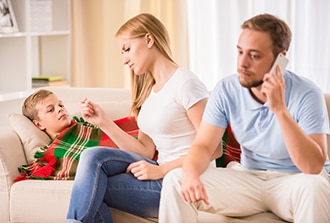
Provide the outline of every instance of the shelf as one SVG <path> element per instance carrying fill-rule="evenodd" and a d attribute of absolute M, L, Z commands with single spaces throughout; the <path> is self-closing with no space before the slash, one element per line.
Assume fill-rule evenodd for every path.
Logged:
<path fill-rule="evenodd" d="M 0 33 L 0 65 L 1 69 L 0 80 L 0 102 L 20 99 L 26 96 L 33 91 L 32 82 L 32 77 L 40 75 L 63 75 L 69 86 L 71 69 L 70 65 L 71 53 L 71 0 L 11 0 L 11 3 L 14 17 L 17 23 L 18 32 L 8 33 Z"/>
<path fill-rule="evenodd" d="M 0 38 L 6 38 L 21 37 L 25 37 L 27 34 L 24 32 L 17 32 L 15 33 L 10 33 L 6 34 L 4 33 L 0 33 Z"/>
<path fill-rule="evenodd" d="M 0 102 L 8 101 L 10 100 L 21 99 L 27 97 L 31 92 L 31 90 L 27 91 L 0 91 Z"/>
<path fill-rule="evenodd" d="M 70 34 L 70 31 L 65 31 L 65 30 L 63 31 L 54 31 L 38 32 L 33 32 L 29 35 L 34 36 L 53 36 L 68 35 Z"/>

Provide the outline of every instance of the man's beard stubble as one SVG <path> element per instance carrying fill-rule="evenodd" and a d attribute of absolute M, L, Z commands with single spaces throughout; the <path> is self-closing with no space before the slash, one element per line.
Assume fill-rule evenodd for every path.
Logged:
<path fill-rule="evenodd" d="M 242 80 L 238 74 L 239 81 L 241 85 L 242 86 L 249 89 L 251 88 L 255 88 L 261 86 L 263 84 L 263 80 L 251 80 L 247 82 L 242 81 Z M 238 69 L 238 73 L 243 73 L 247 74 L 251 76 L 255 76 L 253 75 L 255 74 L 247 70 L 242 69 Z"/>

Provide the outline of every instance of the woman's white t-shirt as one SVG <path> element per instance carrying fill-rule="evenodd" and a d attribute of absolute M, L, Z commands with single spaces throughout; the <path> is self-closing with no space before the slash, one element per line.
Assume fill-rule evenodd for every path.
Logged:
<path fill-rule="evenodd" d="M 153 88 L 149 96 L 142 106 L 138 118 L 138 123 L 140 130 L 146 134 L 152 139 L 156 146 L 158 151 L 158 163 L 161 164 L 174 160 L 186 154 L 196 134 L 194 127 L 188 117 L 186 111 L 192 106 L 200 100 L 208 97 L 208 91 L 204 84 L 191 72 L 180 67 L 176 71 L 159 92 L 155 93 Z"/>

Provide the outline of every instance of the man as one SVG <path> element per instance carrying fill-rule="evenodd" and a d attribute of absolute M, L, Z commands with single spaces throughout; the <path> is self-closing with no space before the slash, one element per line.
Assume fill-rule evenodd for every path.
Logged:
<path fill-rule="evenodd" d="M 285 22 L 274 16 L 262 13 L 244 22 L 241 27 L 242 31 L 237 44 L 238 55 L 237 66 L 237 74 L 227 77 L 219 82 L 212 93 L 208 103 L 196 137 L 183 164 L 183 168 L 174 170 L 167 175 L 164 180 L 160 208 L 160 223 L 177 222 L 197 222 L 197 210 L 220 214 L 232 217 L 243 217 L 263 212 L 270 211 L 284 220 L 291 222 L 330 222 L 330 203 L 329 162 L 327 156 L 326 135 L 329 131 L 328 118 L 323 92 L 311 82 L 287 70 L 283 74 L 278 66 L 275 74 L 269 72 L 276 57 L 280 53 L 286 55 L 291 39 L 291 30 Z M 230 124 L 237 140 L 241 146 L 241 163 L 230 162 L 226 168 L 208 168 L 211 156 L 220 142 L 228 124 Z"/>

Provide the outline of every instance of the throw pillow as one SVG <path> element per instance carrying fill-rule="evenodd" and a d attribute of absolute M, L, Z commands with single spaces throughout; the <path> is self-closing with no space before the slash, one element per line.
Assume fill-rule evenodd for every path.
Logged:
<path fill-rule="evenodd" d="M 49 143 L 51 139 L 50 138 L 47 134 L 36 127 L 33 123 L 31 123 L 33 122 L 23 115 L 15 113 L 13 113 L 9 115 L 9 119 L 11 126 L 18 135 L 22 143 L 24 150 L 27 162 L 29 163 L 33 161 L 35 152 Z"/>
<path fill-rule="evenodd" d="M 226 130 L 222 139 L 223 154 L 220 158 L 216 159 L 216 166 L 219 167 L 226 167 L 229 162 L 233 161 L 240 162 L 240 156 L 241 152 L 240 145 L 236 140 L 233 133 L 231 128 L 229 124 Z"/>

